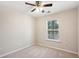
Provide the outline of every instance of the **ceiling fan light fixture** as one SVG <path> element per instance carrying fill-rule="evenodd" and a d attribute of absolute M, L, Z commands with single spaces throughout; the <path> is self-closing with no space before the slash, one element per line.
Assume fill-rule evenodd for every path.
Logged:
<path fill-rule="evenodd" d="M 36 11 L 39 12 L 43 10 L 43 8 L 41 7 L 36 7 Z"/>
<path fill-rule="evenodd" d="M 39 8 L 36 8 L 36 12 L 39 12 L 40 11 Z"/>

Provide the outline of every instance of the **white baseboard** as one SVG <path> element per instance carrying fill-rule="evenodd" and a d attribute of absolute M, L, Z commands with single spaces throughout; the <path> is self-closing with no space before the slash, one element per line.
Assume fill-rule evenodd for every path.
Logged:
<path fill-rule="evenodd" d="M 21 50 L 32 46 L 32 44 L 26 46 L 25 47 L 19 48 L 15 50 L 5 53 L 1 55 L 0 54 L 0 58 L 10 54 Z"/>
<path fill-rule="evenodd" d="M 60 48 L 54 47 L 49 46 L 44 44 L 38 43 L 38 45 L 51 48 L 63 51 L 74 54 L 78 55 L 77 54 L 79 53 L 72 51 Z"/>
<path fill-rule="evenodd" d="M 55 47 L 52 47 L 44 44 L 38 43 L 39 46 L 42 46 L 51 48 L 63 51 L 70 53 L 77 54 L 77 52 L 67 50 Z M 17 49 L 6 53 L 1 55 L 0 54 L 0 58 L 10 54 L 21 50 L 29 47 L 33 46 L 33 44 L 30 44 L 30 45 L 20 48 Z"/>

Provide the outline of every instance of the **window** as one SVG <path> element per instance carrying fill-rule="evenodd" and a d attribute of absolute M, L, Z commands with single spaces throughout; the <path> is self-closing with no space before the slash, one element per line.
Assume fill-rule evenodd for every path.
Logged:
<path fill-rule="evenodd" d="M 56 41 L 60 40 L 58 39 L 59 37 L 59 25 L 57 20 L 51 20 L 53 21 L 48 21 L 47 26 L 48 24 L 48 40 Z"/>

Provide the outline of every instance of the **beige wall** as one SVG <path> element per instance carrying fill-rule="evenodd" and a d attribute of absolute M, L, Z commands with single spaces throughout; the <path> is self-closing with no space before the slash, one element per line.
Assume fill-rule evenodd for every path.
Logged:
<path fill-rule="evenodd" d="M 14 9 L 14 10 L 8 7 L 2 7 L 2 9 L 0 5 L 0 55 L 1 55 L 14 50 L 17 49 L 25 47 L 32 45 L 34 37 L 34 19 L 31 17 L 18 11 Z"/>
<path fill-rule="evenodd" d="M 79 6 L 78 8 L 78 57 L 79 55 Z"/>
<path fill-rule="evenodd" d="M 37 25 L 36 26 L 37 31 L 36 32 L 36 37 L 38 44 L 44 45 L 47 46 L 54 47 L 66 50 L 67 51 L 69 51 L 73 53 L 77 53 L 77 9 L 76 8 L 74 9 L 68 10 L 54 14 L 49 16 L 43 17 L 38 18 L 38 20 L 36 20 Z M 59 25 L 60 29 L 59 28 L 60 32 L 60 38 L 58 38 L 62 41 L 58 42 L 48 41 L 47 38 L 48 40 L 46 33 L 47 35 L 46 28 L 46 21 L 49 20 L 53 20 L 56 19 L 59 21 Z"/>
<path fill-rule="evenodd" d="M 27 15 L 16 10 L 14 10 L 10 8 L 5 8 L 4 6 L 4 8 L 0 6 L 0 55 L 1 55 L 14 50 L 19 48 L 31 45 L 33 45 L 31 44 L 35 41 L 33 39 L 35 38 L 36 41 L 35 43 L 44 45 L 52 47 L 60 48 L 70 51 L 77 52 L 77 33 L 76 35 L 77 31 L 76 33 L 77 29 L 76 31 L 77 25 L 77 21 L 76 23 L 77 19 L 76 20 L 77 16 L 76 18 L 77 14 L 77 9 L 73 9 L 65 11 L 58 13 L 45 17 L 38 18 L 38 21 L 37 19 L 35 20 L 31 17 Z M 58 38 L 62 41 L 58 42 L 49 41 L 45 40 L 47 39 L 46 25 L 46 21 L 48 20 L 52 20 L 54 19 L 58 19 L 60 24 L 59 23 L 60 29 L 60 38 Z M 34 30 L 35 30 L 35 37 L 34 36 Z M 34 25 L 36 28 L 34 29 Z"/>

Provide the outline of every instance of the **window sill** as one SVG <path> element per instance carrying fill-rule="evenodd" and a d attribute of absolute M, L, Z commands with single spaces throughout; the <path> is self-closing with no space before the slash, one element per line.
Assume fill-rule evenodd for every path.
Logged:
<path fill-rule="evenodd" d="M 58 39 L 59 40 L 48 39 L 46 40 L 56 42 L 62 42 Z"/>

